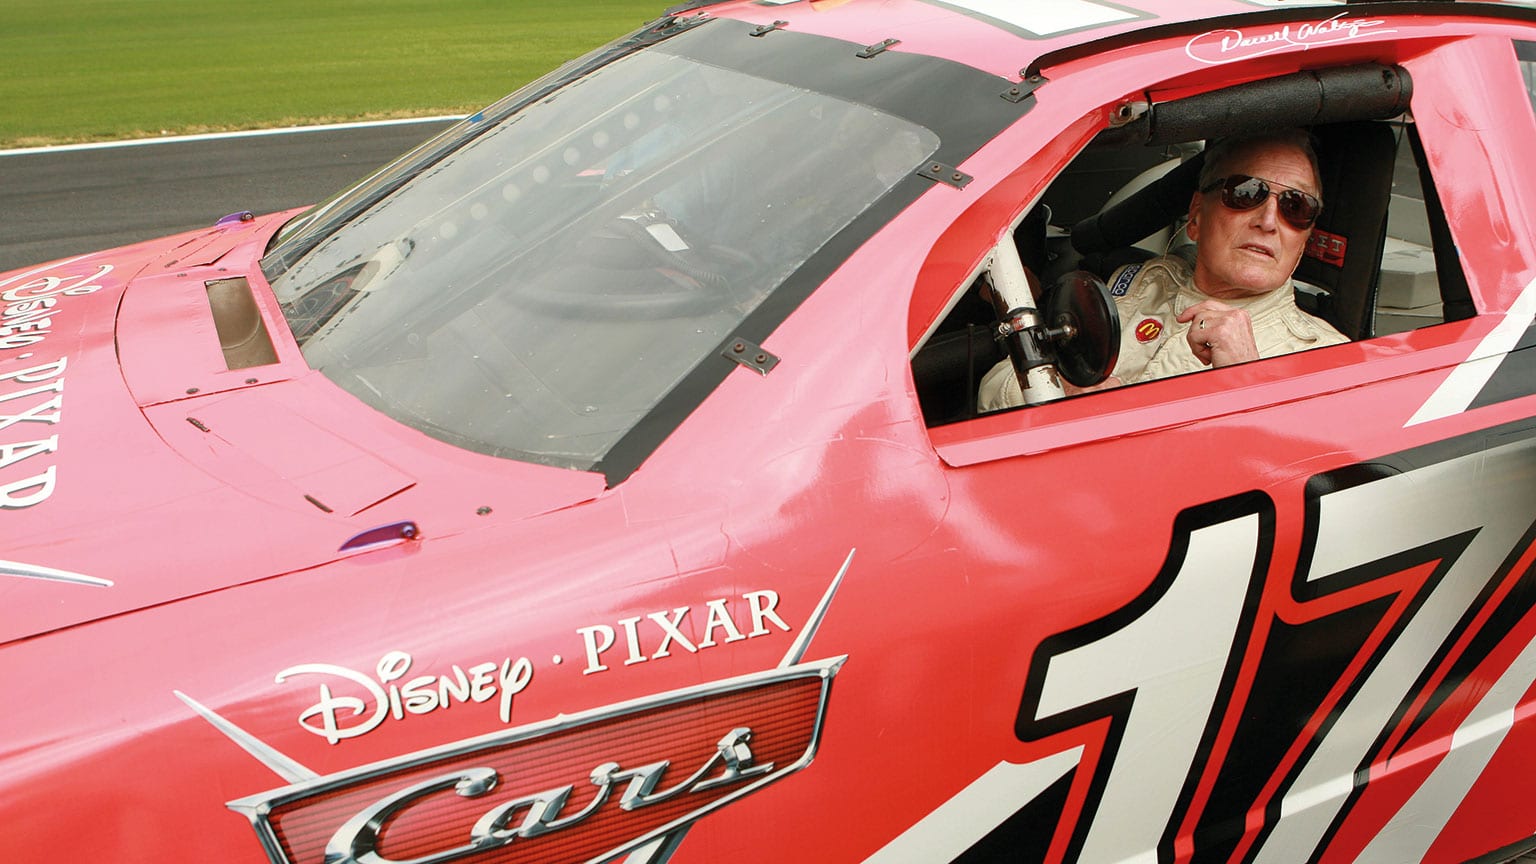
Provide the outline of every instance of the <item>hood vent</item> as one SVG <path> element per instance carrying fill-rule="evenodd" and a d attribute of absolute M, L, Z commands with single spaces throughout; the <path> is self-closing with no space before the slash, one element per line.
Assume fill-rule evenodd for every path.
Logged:
<path fill-rule="evenodd" d="M 207 297 L 227 369 L 233 370 L 278 363 L 278 358 L 246 277 L 237 277 L 206 282 Z"/>

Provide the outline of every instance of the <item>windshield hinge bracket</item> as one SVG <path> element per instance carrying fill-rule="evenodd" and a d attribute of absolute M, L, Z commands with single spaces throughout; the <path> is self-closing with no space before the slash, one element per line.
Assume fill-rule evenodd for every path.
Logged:
<path fill-rule="evenodd" d="M 964 188 L 973 180 L 973 176 L 960 171 L 953 167 L 941 163 L 930 161 L 916 172 L 919 176 L 960 189 Z"/>
<path fill-rule="evenodd" d="M 722 352 L 722 356 L 766 376 L 780 361 L 779 357 L 744 339 L 737 338 L 731 340 Z"/>
<path fill-rule="evenodd" d="M 782 29 L 787 26 L 789 22 L 784 20 L 775 20 L 772 24 L 760 25 L 748 34 L 753 37 L 761 37 L 771 32 Z"/>
<path fill-rule="evenodd" d="M 856 53 L 856 56 L 861 59 L 868 59 L 884 52 L 891 47 L 901 43 L 899 39 L 890 38 L 868 46 Z"/>
<path fill-rule="evenodd" d="M 1024 70 L 1021 74 L 1022 82 L 1013 85 L 1001 95 L 1005 99 L 1014 103 L 1020 103 L 1032 97 L 1035 91 L 1050 80 L 1039 74 L 1029 74 L 1028 70 Z"/>

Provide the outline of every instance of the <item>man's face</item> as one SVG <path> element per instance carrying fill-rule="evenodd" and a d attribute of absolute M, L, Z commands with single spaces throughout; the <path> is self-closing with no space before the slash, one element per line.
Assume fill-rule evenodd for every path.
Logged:
<path fill-rule="evenodd" d="M 1207 193 L 1196 192 L 1191 202 L 1188 234 L 1198 245 L 1195 273 L 1196 286 L 1206 295 L 1223 300 L 1261 295 L 1281 287 L 1294 272 L 1311 230 L 1296 228 L 1279 216 L 1277 194 L 1286 186 L 1320 197 L 1318 183 L 1306 155 L 1293 147 L 1275 144 L 1236 154 L 1223 168 L 1224 175 L 1243 174 L 1269 181 L 1272 192 L 1261 205 L 1241 212 L 1224 206 L 1219 188 Z"/>

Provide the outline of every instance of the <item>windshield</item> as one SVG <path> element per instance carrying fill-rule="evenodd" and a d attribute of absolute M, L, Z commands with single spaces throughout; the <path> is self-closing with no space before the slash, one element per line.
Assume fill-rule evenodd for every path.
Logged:
<path fill-rule="evenodd" d="M 741 321 L 826 242 L 930 156 L 940 141 L 925 127 L 856 103 L 654 50 L 625 57 L 498 122 L 332 233 L 274 280 L 273 287 L 308 363 L 356 397 L 429 435 L 478 452 L 576 468 L 589 468 L 697 364 L 715 354 Z"/>

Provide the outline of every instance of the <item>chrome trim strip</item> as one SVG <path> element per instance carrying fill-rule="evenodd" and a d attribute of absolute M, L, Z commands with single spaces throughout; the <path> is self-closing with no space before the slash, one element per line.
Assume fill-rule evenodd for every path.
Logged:
<path fill-rule="evenodd" d="M 818 630 L 836 593 L 840 587 L 854 557 L 857 548 L 853 547 L 823 597 L 807 620 L 800 633 L 779 665 L 782 670 L 799 663 L 807 652 L 810 642 Z"/>
<path fill-rule="evenodd" d="M 0 560 L 0 576 L 10 576 L 22 578 L 29 578 L 95 587 L 109 588 L 114 586 L 114 581 L 67 571 L 16 562 Z"/>
<path fill-rule="evenodd" d="M 690 827 L 683 827 L 667 835 L 659 838 L 637 849 L 624 859 L 623 864 L 665 864 L 677 852 Z"/>
<path fill-rule="evenodd" d="M 319 779 L 319 775 L 276 750 L 179 690 L 173 690 L 174 694 L 200 716 L 284 780 L 294 783 Z"/>

